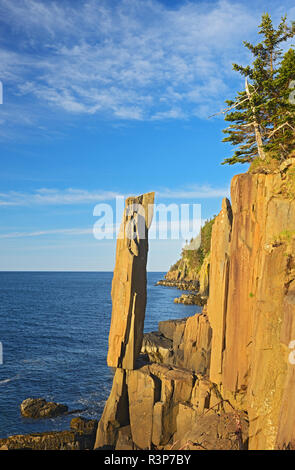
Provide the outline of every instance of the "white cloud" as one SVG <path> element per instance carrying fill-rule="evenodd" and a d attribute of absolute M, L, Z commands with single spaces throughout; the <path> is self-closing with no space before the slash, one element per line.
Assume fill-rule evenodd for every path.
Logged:
<path fill-rule="evenodd" d="M 222 0 L 213 3 L 185 2 L 176 8 L 171 9 L 154 0 L 124 0 L 117 2 L 110 0 L 90 0 L 74 4 L 67 2 L 57 3 L 38 0 L 24 0 L 20 2 L 0 0 L 0 14 L 3 23 L 17 32 L 14 52 L 3 47 L 0 51 L 0 74 L 12 88 L 12 93 L 18 94 L 18 101 L 34 97 L 42 106 L 50 106 L 71 114 L 99 114 L 117 120 L 183 119 L 193 115 L 202 116 L 202 110 L 207 109 L 213 112 L 219 109 L 219 102 L 229 90 L 228 75 L 233 60 L 241 55 L 241 41 L 256 32 L 257 15 L 243 4 Z"/>
<path fill-rule="evenodd" d="M 30 238 L 49 236 L 51 238 L 55 238 L 55 236 L 64 236 L 71 239 L 74 236 L 86 236 L 90 235 L 100 241 L 107 239 L 111 239 L 115 240 L 120 228 L 120 222 L 117 222 L 112 224 L 107 224 L 103 227 L 102 232 L 107 238 L 103 238 L 95 237 L 95 228 L 69 228 L 51 229 L 21 232 L 14 232 L 0 233 L 0 239 L 4 240 L 7 239 Z M 196 235 L 205 221 L 200 219 L 193 221 L 190 219 L 182 219 L 184 218 L 168 221 L 165 216 L 162 220 L 154 219 L 149 230 L 149 236 L 150 240 L 161 239 L 173 239 L 184 239 L 183 233 L 187 232 L 193 228 L 195 229 L 192 235 Z"/>
<path fill-rule="evenodd" d="M 58 189 L 42 188 L 29 193 L 14 191 L 5 192 L 0 193 L 0 207 L 11 206 L 57 205 L 75 205 L 91 203 L 95 204 L 101 202 L 114 200 L 118 197 L 125 197 L 118 192 L 113 191 L 97 190 L 90 191 L 83 189 L 78 189 L 70 188 L 62 190 Z M 188 199 L 195 200 L 193 199 L 215 198 L 224 197 L 229 195 L 229 188 L 215 188 L 210 186 L 200 185 L 195 185 L 181 189 L 173 189 L 165 188 L 156 190 L 156 198 L 161 199 L 176 199 L 174 200 Z"/>
<path fill-rule="evenodd" d="M 166 111 L 158 112 L 156 112 L 151 118 L 152 120 L 156 120 L 175 119 L 185 119 L 186 117 L 185 113 L 178 107 L 177 108 L 173 108 Z"/>
<path fill-rule="evenodd" d="M 0 239 L 21 238 L 27 238 L 44 236 L 51 235 L 49 236 L 56 235 L 86 235 L 94 233 L 92 228 L 88 229 L 76 228 L 64 228 L 62 229 L 56 229 L 42 230 L 30 232 L 12 232 L 8 233 L 0 234 Z"/>
<path fill-rule="evenodd" d="M 61 205 L 93 203 L 97 203 L 101 201 L 105 201 L 114 199 L 121 194 L 110 191 L 89 191 L 81 189 L 74 189 L 70 188 L 64 190 L 41 188 L 32 193 L 23 193 L 15 191 L 10 191 L 6 193 L 0 193 L 0 206 L 20 206 L 43 205 Z"/>
<path fill-rule="evenodd" d="M 157 192 L 157 196 L 161 198 L 168 199 L 173 199 L 177 200 L 182 199 L 188 199 L 192 200 L 197 199 L 202 199 L 226 197 L 229 197 L 230 187 L 224 188 L 216 188 L 209 186 L 203 185 L 197 186 L 199 185 L 195 185 L 189 188 L 179 189 L 164 189 Z"/>

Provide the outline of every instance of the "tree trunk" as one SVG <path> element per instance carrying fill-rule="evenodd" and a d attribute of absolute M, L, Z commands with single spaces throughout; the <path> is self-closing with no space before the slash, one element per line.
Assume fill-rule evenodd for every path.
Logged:
<path fill-rule="evenodd" d="M 265 153 L 263 148 L 263 144 L 261 135 L 258 122 L 257 121 L 255 112 L 255 108 L 252 101 L 247 78 L 246 77 L 245 83 L 245 87 L 246 91 L 252 111 L 253 117 L 253 126 L 255 131 L 256 145 L 257 143 L 258 152 L 260 159 L 265 160 Z"/>

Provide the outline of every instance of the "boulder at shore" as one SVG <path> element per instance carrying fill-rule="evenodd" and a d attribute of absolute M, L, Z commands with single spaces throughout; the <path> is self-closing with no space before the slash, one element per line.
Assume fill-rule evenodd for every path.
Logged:
<path fill-rule="evenodd" d="M 52 402 L 48 402 L 42 398 L 27 398 L 21 403 L 20 407 L 21 413 L 23 417 L 38 419 L 39 418 L 51 418 L 59 416 L 67 412 L 69 408 L 65 405 L 61 404 Z"/>

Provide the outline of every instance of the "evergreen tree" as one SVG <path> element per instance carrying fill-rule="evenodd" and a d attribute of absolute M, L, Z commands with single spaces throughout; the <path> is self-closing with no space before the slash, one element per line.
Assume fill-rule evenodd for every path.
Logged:
<path fill-rule="evenodd" d="M 275 81 L 275 86 L 279 94 L 275 109 L 272 115 L 272 122 L 273 128 L 268 137 L 268 142 L 265 147 L 268 152 L 275 158 L 279 156 L 282 159 L 287 158 L 295 146 L 295 98 L 292 99 L 292 88 L 295 88 L 295 51 L 291 48 L 284 56 Z"/>
<path fill-rule="evenodd" d="M 285 158 L 294 139 L 294 130 L 295 126 L 294 115 L 295 106 L 290 102 L 289 97 L 291 91 L 288 87 L 291 79 L 295 80 L 295 59 L 293 48 L 282 58 L 281 44 L 295 35 L 295 23 L 288 27 L 286 16 L 282 18 L 277 30 L 274 29 L 270 16 L 266 13 L 262 17 L 262 21 L 259 27 L 259 34 L 263 36 L 263 41 L 255 45 L 244 40 L 245 47 L 249 49 L 254 57 L 253 63 L 245 67 L 234 63 L 232 68 L 245 77 L 245 90 L 238 93 L 235 99 L 226 101 L 228 107 L 225 111 L 225 120 L 232 124 L 222 132 L 228 135 L 222 140 L 238 147 L 233 156 L 226 159 L 223 163 L 232 164 L 250 162 L 256 157 L 264 160 L 267 152 L 273 157 L 280 159 Z"/>

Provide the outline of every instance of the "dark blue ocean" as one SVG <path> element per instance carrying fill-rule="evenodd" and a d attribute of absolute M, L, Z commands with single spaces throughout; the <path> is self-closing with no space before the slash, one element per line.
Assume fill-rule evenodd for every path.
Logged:
<path fill-rule="evenodd" d="M 106 360 L 111 311 L 111 290 L 112 272 L 0 272 L 0 338 L 3 348 L 3 363 L 0 367 L 0 438 L 16 434 L 68 429 L 70 421 L 75 414 L 52 419 L 34 420 L 22 418 L 20 414 L 20 402 L 29 397 L 41 397 L 68 405 L 69 410 L 82 410 L 75 415 L 99 419 L 112 384 L 112 371 L 106 366 Z M 163 278 L 164 273 L 148 273 L 148 296 L 145 325 L 145 332 L 156 330 L 158 321 L 189 316 L 200 311 L 199 307 L 172 303 L 173 299 L 181 294 L 178 289 L 154 285 L 158 280 Z"/>

